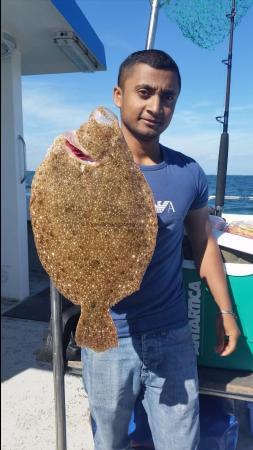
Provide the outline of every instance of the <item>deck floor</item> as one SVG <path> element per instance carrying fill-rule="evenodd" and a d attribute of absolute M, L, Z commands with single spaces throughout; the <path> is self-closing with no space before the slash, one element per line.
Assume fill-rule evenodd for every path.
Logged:
<path fill-rule="evenodd" d="M 37 361 L 36 354 L 41 347 L 43 336 L 47 330 L 47 323 L 42 322 L 2 317 L 2 371 L 1 375 L 2 395 L 2 439 L 1 450 L 28 450 L 32 449 L 41 450 L 56 450 L 56 443 L 53 382 L 53 374 L 50 365 Z M 73 375 L 65 374 L 65 383 L 66 414 L 67 428 L 67 441 L 68 449 L 75 450 L 93 450 L 93 441 L 90 427 L 88 401 L 82 385 L 82 378 Z"/>

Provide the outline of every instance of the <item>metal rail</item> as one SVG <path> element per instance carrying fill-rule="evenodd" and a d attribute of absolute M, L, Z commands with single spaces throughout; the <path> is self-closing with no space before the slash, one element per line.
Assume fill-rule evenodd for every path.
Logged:
<path fill-rule="evenodd" d="M 54 285 L 50 278 L 50 288 L 51 310 L 52 331 L 53 345 L 53 365 L 54 387 L 55 409 L 56 435 L 56 450 L 67 450 L 66 429 L 66 422 L 65 399 L 64 372 L 63 350 L 62 333 L 62 304 L 61 297 Z"/>

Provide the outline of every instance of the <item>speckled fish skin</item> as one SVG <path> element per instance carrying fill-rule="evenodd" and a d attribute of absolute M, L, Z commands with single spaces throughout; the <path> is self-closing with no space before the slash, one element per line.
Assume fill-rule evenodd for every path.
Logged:
<path fill-rule="evenodd" d="M 72 302 L 81 306 L 81 313 L 75 336 L 77 344 L 82 347 L 89 347 L 96 351 L 102 351 L 118 345 L 117 332 L 109 312 L 110 307 L 139 289 L 143 276 L 152 257 L 156 242 L 157 228 L 157 220 L 152 193 L 143 175 L 135 163 L 121 132 L 116 116 L 105 108 L 100 106 L 76 132 L 63 134 L 56 138 L 46 157 L 37 170 L 32 183 L 30 208 L 31 219 L 37 251 L 42 264 L 59 291 Z M 73 150 L 79 149 L 79 154 L 73 154 Z M 85 153 L 84 160 L 78 159 Z"/>

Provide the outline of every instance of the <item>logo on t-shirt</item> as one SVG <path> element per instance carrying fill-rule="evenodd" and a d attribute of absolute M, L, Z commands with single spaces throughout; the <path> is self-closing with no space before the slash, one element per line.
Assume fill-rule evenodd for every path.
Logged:
<path fill-rule="evenodd" d="M 176 212 L 173 204 L 172 201 L 167 200 L 165 201 L 157 201 L 157 203 L 155 205 L 156 212 L 157 214 L 162 213 L 166 210 L 168 211 L 166 212 L 171 212 L 175 213 Z"/>

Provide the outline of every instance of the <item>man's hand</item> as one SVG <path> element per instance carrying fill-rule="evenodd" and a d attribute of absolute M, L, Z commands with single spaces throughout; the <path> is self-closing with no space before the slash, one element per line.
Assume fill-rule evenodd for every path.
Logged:
<path fill-rule="evenodd" d="M 234 316 L 230 314 L 218 314 L 217 319 L 216 328 L 217 344 L 214 350 L 221 356 L 227 356 L 233 352 L 236 348 L 237 343 L 241 333 L 237 325 L 236 320 Z"/>

